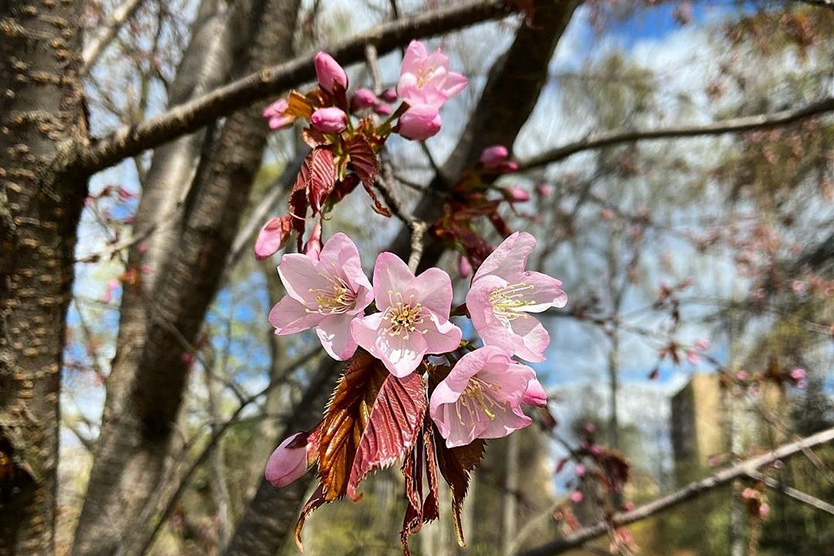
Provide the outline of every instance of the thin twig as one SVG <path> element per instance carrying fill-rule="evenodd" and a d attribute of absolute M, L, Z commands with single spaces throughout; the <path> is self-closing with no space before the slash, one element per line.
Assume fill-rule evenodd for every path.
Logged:
<path fill-rule="evenodd" d="M 834 97 L 829 97 L 798 109 L 720 120 L 706 125 L 678 126 L 650 130 L 608 131 L 592 134 L 582 139 L 544 152 L 519 163 L 519 171 L 528 170 L 559 161 L 579 152 L 639 141 L 663 139 L 670 139 L 718 135 L 779 127 L 797 122 L 834 111 Z"/>
<path fill-rule="evenodd" d="M 368 43 L 365 48 L 365 54 L 368 68 L 371 74 L 373 85 L 373 90 L 374 94 L 379 95 L 382 93 L 383 89 L 381 74 L 378 61 L 378 55 L 376 47 L 372 44 Z"/>
<path fill-rule="evenodd" d="M 144 0 L 127 0 L 115 10 L 108 21 L 99 30 L 84 49 L 82 55 L 82 65 L 79 71 L 79 76 L 86 75 L 110 42 L 114 39 L 122 25 L 140 8 Z"/>
<path fill-rule="evenodd" d="M 792 456 L 805 449 L 834 441 L 834 427 L 801 440 L 789 443 L 757 457 L 746 460 L 703 479 L 692 483 L 679 490 L 648 503 L 628 512 L 617 513 L 612 518 L 578 530 L 564 538 L 554 540 L 521 553 L 520 556 L 551 556 L 563 553 L 605 534 L 611 526 L 619 527 L 645 519 L 657 513 L 698 497 L 716 488 L 727 484 L 777 460 Z"/>
<path fill-rule="evenodd" d="M 770 488 L 780 492 L 787 496 L 804 503 L 816 509 L 834 516 L 834 505 L 819 499 L 806 493 L 785 485 L 780 482 L 757 471 L 752 471 L 747 474 L 754 480 L 760 481 Z"/>
<path fill-rule="evenodd" d="M 408 226 L 411 231 L 410 253 L 408 265 L 412 272 L 416 273 L 424 250 L 424 237 L 428 227 L 425 222 L 416 218 L 405 210 L 401 202 L 397 199 L 391 186 L 393 178 L 393 172 L 388 161 L 383 158 L 380 164 L 380 171 L 375 184 L 376 188 L 380 191 L 386 203 L 396 217 Z"/>

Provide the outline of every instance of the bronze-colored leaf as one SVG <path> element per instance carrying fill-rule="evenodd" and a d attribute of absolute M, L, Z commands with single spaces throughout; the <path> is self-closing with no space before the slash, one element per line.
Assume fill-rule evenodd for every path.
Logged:
<path fill-rule="evenodd" d="M 303 118 L 310 119 L 314 110 L 313 106 L 308 98 L 300 92 L 293 90 L 288 94 L 288 107 L 284 113 L 289 116 L 293 116 L 299 118 Z"/>
<path fill-rule="evenodd" d="M 461 519 L 462 507 L 468 488 L 469 480 L 469 474 L 480 462 L 483 456 L 486 443 L 481 439 L 477 439 L 468 445 L 454 448 L 448 448 L 438 430 L 434 429 L 433 434 L 438 466 L 441 474 L 452 490 L 452 503 L 453 517 L 458 543 L 461 547 L 465 546 L 465 540 L 463 532 Z"/>
<path fill-rule="evenodd" d="M 305 165 L 309 165 L 309 180 L 307 184 L 307 194 L 312 213 L 314 215 L 319 213 L 324 202 L 333 189 L 336 179 L 336 170 L 332 152 L 326 148 L 317 148 L 312 150 L 305 161 Z"/>
<path fill-rule="evenodd" d="M 348 155 L 350 165 L 366 187 L 373 186 L 379 168 L 379 164 L 377 156 L 369 142 L 363 137 L 356 135 L 345 145 L 345 149 Z"/>
<path fill-rule="evenodd" d="M 301 538 L 301 533 L 307 517 L 318 508 L 327 503 L 323 493 L 323 487 L 320 483 L 316 490 L 308 500 L 302 509 L 294 530 L 294 539 L 299 550 L 303 552 L 303 544 Z"/>
<path fill-rule="evenodd" d="M 319 452 L 319 474 L 323 487 L 324 497 L 328 503 L 346 494 L 350 474 L 362 434 L 369 419 L 373 402 L 383 383 L 389 374 L 380 361 L 363 351 L 359 351 L 351 360 L 343 374 L 328 405 L 320 430 L 321 434 Z"/>
<path fill-rule="evenodd" d="M 383 383 L 374 401 L 370 415 L 356 452 L 347 487 L 347 494 L 352 499 L 356 500 L 356 489 L 363 479 L 373 470 L 387 467 L 403 458 L 410 450 L 419 434 L 428 403 L 425 384 L 420 374 L 413 373 L 400 379 L 390 374 Z"/>
<path fill-rule="evenodd" d="M 407 455 L 402 468 L 405 484 L 407 504 L 400 536 L 405 556 L 410 556 L 409 536 L 418 533 L 421 529 L 423 524 L 439 518 L 437 466 L 433 442 L 433 426 L 430 419 L 426 414 L 422 434 L 418 438 L 414 448 Z M 423 489 L 424 463 L 430 491 L 423 500 Z"/>

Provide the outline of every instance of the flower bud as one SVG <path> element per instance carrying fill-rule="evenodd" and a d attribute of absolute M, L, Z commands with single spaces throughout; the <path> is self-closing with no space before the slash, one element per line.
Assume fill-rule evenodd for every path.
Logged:
<path fill-rule="evenodd" d="M 324 133 L 337 134 L 343 132 L 347 127 L 347 116 L 343 110 L 333 107 L 321 108 L 317 110 L 312 114 L 311 121 L 314 128 Z"/>
<path fill-rule="evenodd" d="M 281 218 L 275 217 L 269 220 L 263 227 L 259 233 L 255 245 L 255 252 L 256 258 L 260 260 L 270 257 L 280 249 L 286 242 L 289 238 L 292 230 L 292 218 L 289 214 Z"/>
<path fill-rule="evenodd" d="M 425 140 L 437 134 L 441 127 L 442 121 L 437 109 L 429 105 L 416 105 L 410 108 L 399 118 L 398 129 L 399 134 L 407 139 L 416 140 Z"/>
<path fill-rule="evenodd" d="M 334 93 L 336 89 L 346 90 L 348 85 L 348 79 L 345 71 L 332 56 L 324 52 L 319 52 L 315 58 L 315 65 L 318 82 L 322 89 L 330 93 Z"/>
<path fill-rule="evenodd" d="M 309 239 L 304 246 L 303 251 L 305 254 L 316 260 L 318 260 L 323 247 L 321 238 L 322 230 L 321 222 L 319 221 L 314 226 Z"/>
<path fill-rule="evenodd" d="M 381 94 L 382 100 L 388 103 L 392 103 L 397 101 L 398 96 L 395 90 L 391 88 L 386 88 Z"/>
<path fill-rule="evenodd" d="M 284 440 L 273 452 L 268 460 L 264 475 L 267 481 L 276 487 L 283 487 L 293 482 L 305 474 L 309 466 L 315 458 L 315 445 L 307 441 L 307 433 L 299 432 Z"/>
<path fill-rule="evenodd" d="M 388 105 L 384 104 L 378 104 L 373 111 L 380 116 L 390 116 L 393 112 L 392 108 Z"/>
<path fill-rule="evenodd" d="M 486 169 L 497 169 L 509 158 L 509 150 L 504 145 L 494 145 L 484 149 L 480 156 L 479 161 Z"/>
<path fill-rule="evenodd" d="M 286 115 L 286 111 L 289 107 L 288 101 L 285 99 L 279 99 L 264 110 L 263 117 L 267 118 L 270 129 L 278 129 L 292 125 L 295 121 L 295 117 Z"/>
<path fill-rule="evenodd" d="M 509 202 L 513 203 L 518 202 L 526 202 L 530 200 L 530 196 L 523 188 L 516 186 L 510 186 L 504 190 L 505 192 L 505 196 Z"/>
<path fill-rule="evenodd" d="M 355 110 L 359 110 L 374 107 L 378 101 L 377 96 L 370 89 L 364 88 L 358 88 L 354 93 L 352 101 L 352 108 Z"/>
<path fill-rule="evenodd" d="M 555 188 L 551 185 L 546 183 L 540 183 L 535 186 L 536 193 L 541 197 L 546 198 L 553 194 Z"/>
<path fill-rule="evenodd" d="M 469 276 L 472 272 L 472 266 L 467 257 L 461 256 L 459 259 L 459 275 L 461 278 L 465 278 Z"/>

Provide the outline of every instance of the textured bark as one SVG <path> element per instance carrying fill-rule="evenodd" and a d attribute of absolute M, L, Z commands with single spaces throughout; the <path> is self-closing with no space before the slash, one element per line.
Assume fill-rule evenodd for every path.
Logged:
<path fill-rule="evenodd" d="M 57 173 L 51 163 L 71 150 L 73 143 L 86 141 L 86 128 L 77 71 L 80 64 L 82 0 L 54 2 L 32 0 L 16 2 L 0 1 L 0 555 L 52 554 L 56 506 L 56 470 L 58 461 L 59 395 L 66 313 L 70 297 L 76 229 L 86 191 L 86 177 Z"/>
<path fill-rule="evenodd" d="M 457 153 L 444 166 L 443 174 L 450 177 L 474 162 L 483 148 L 494 143 L 512 144 L 537 101 L 542 87 L 546 81 L 548 63 L 577 5 L 573 2 L 555 4 L 547 0 L 536 3 L 537 18 L 532 27 L 521 27 L 511 48 L 495 65 L 470 123 L 453 152 Z M 314 474 L 309 475 L 281 489 L 276 489 L 262 478 L 254 497 L 236 530 L 226 554 L 230 556 L 273 556 L 290 536 Z M 307 430 L 319 421 L 337 367 L 330 361 L 325 361 L 308 387 L 304 400 L 297 405 L 284 431 L 285 436 L 296 431 Z M 416 217 L 431 222 L 439 209 L 435 195 L 426 194 L 419 204 Z M 441 246 L 427 237 L 427 247 L 420 265 L 424 268 L 435 265 L 443 251 Z M 410 231 L 406 228 L 388 249 L 407 259 L 410 247 Z M 436 190 L 447 186 L 445 179 L 437 175 L 430 186 Z"/>
<path fill-rule="evenodd" d="M 230 175 L 215 174 L 195 181 L 198 164 L 212 165 L 199 157 L 210 139 L 204 131 L 184 137 L 156 151 L 137 215 L 135 233 L 141 235 L 153 228 L 142 254 L 137 244 L 129 256 L 129 265 L 149 269 L 138 288 L 125 287 L 117 349 L 110 377 L 100 440 L 75 541 L 74 554 L 110 554 L 143 511 L 165 475 L 166 461 L 171 449 L 172 433 L 189 373 L 182 356 L 196 336 L 207 309 L 216 292 L 228 248 L 253 175 L 259 164 L 267 129 L 260 120 L 259 107 L 229 117 L 218 144 L 236 147 L 233 153 L 220 147 L 211 160 L 227 169 L 240 162 L 247 170 Z M 224 2 L 203 1 L 190 45 L 181 64 L 170 102 L 175 105 L 202 95 L 229 78 L 229 68 L 237 66 L 250 70 L 289 58 L 298 2 L 241 1 L 227 12 L 219 11 Z M 264 30 L 255 47 L 249 39 L 258 27 Z M 255 142 L 247 137 L 250 130 L 259 135 Z M 254 55 L 243 48 L 255 49 Z"/>

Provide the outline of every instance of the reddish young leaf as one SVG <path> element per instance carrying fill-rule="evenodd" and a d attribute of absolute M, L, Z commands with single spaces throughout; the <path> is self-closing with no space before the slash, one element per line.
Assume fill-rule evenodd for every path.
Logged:
<path fill-rule="evenodd" d="M 302 529 L 307 517 L 315 510 L 328 502 L 325 498 L 323 492 L 323 487 L 320 483 L 315 491 L 308 500 L 302 509 L 294 530 L 294 539 L 299 550 L 299 551 L 303 552 L 303 544 L 301 538 Z"/>
<path fill-rule="evenodd" d="M 344 180 L 337 181 L 329 198 L 329 202 L 334 203 L 338 202 L 354 190 L 361 180 L 354 174 L 348 174 Z"/>
<path fill-rule="evenodd" d="M 305 165 L 309 165 L 309 180 L 307 184 L 307 194 L 313 215 L 318 214 L 324 202 L 334 187 L 336 178 L 336 170 L 332 153 L 329 149 L 323 148 L 316 148 L 310 153 L 305 161 Z"/>
<path fill-rule="evenodd" d="M 385 379 L 390 375 L 381 362 L 365 352 L 360 351 L 352 358 L 339 382 L 329 403 L 320 429 L 321 433 L 319 452 L 319 474 L 323 487 L 324 497 L 328 503 L 346 494 L 349 477 L 360 441 L 374 400 Z"/>
<path fill-rule="evenodd" d="M 452 491 L 452 503 L 453 517 L 458 543 L 462 547 L 466 545 L 463 532 L 461 517 L 462 507 L 468 488 L 469 474 L 480 462 L 483 456 L 486 443 L 483 439 L 477 439 L 468 445 L 455 448 L 448 448 L 438 430 L 433 430 L 433 436 L 439 470 Z"/>
<path fill-rule="evenodd" d="M 356 134 L 344 147 L 349 157 L 349 162 L 352 168 L 366 187 L 372 187 L 374 183 L 379 167 L 378 158 L 372 147 L 366 139 Z"/>
<path fill-rule="evenodd" d="M 439 515 L 437 471 L 433 440 L 433 429 L 430 419 L 426 416 L 422 432 L 413 450 L 408 453 L 404 462 L 402 470 L 405 481 L 406 495 L 408 503 L 404 517 L 401 533 L 401 539 L 405 556 L 410 556 L 409 536 L 419 532 L 423 524 L 437 519 Z M 424 501 L 422 494 L 423 490 L 423 463 L 428 475 L 429 492 Z"/>
<path fill-rule="evenodd" d="M 300 92 L 293 90 L 288 94 L 288 107 L 285 111 L 285 115 L 293 116 L 300 118 L 310 119 L 314 110 L 314 107 L 308 98 Z"/>
<path fill-rule="evenodd" d="M 428 403 L 424 381 L 419 374 L 413 373 L 401 379 L 391 375 L 385 379 L 373 403 L 372 409 L 356 452 L 347 487 L 347 496 L 356 501 L 356 489 L 363 479 L 373 470 L 387 467 L 398 461 L 410 450 L 419 434 Z"/>

